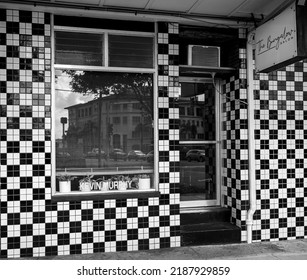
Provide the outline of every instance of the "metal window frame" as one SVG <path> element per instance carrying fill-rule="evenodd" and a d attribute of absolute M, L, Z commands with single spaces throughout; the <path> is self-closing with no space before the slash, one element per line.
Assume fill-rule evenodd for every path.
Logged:
<path fill-rule="evenodd" d="M 51 125 L 52 126 L 51 133 L 52 145 L 51 149 L 52 153 L 51 160 L 52 164 L 51 175 L 51 195 L 61 196 L 61 194 L 56 191 L 56 160 L 55 147 L 56 149 L 55 140 L 55 111 L 53 107 L 55 103 L 55 70 L 61 70 L 68 69 L 90 71 L 127 73 L 141 73 L 152 74 L 153 82 L 153 113 L 154 133 L 153 137 L 154 143 L 154 151 L 158 150 L 158 103 L 157 99 L 158 95 L 158 76 L 157 69 L 158 69 L 156 56 L 158 47 L 156 37 L 157 37 L 156 33 L 126 31 L 97 29 L 87 28 L 55 26 L 54 23 L 54 14 L 51 14 L 51 67 L 52 71 L 51 84 L 51 91 L 52 95 L 51 100 L 51 118 L 52 116 Z M 120 67 L 98 66 L 67 65 L 61 64 L 55 64 L 55 31 L 86 32 L 90 33 L 117 34 L 145 37 L 153 37 L 153 68 L 136 68 Z M 158 191 L 159 174 L 158 173 L 158 154 L 155 152 L 154 157 L 153 190 Z M 105 65 L 108 65 L 108 36 L 104 36 L 104 54 L 103 52 Z M 84 193 L 80 192 L 77 196 L 86 196 L 89 194 L 85 192 Z M 62 196 L 76 196 L 76 194 L 71 193 L 67 193 Z M 140 193 L 144 191 L 137 191 L 136 193 Z M 155 29 L 157 30 L 157 24 Z"/>
<path fill-rule="evenodd" d="M 99 34 L 103 35 L 103 55 L 103 59 L 104 65 L 98 66 L 81 65 L 59 64 L 54 64 L 55 68 L 67 69 L 97 71 L 123 72 L 129 72 L 136 73 L 140 72 L 145 73 L 154 73 L 156 70 L 155 59 L 157 51 L 157 48 L 155 47 L 156 35 L 155 33 L 144 32 L 130 31 L 113 30 L 107 29 L 98 29 L 79 27 L 55 26 L 53 24 L 52 36 L 55 37 L 54 34 L 57 31 L 72 32 L 79 33 L 77 32 L 86 33 Z M 137 36 L 140 37 L 151 37 L 153 40 L 153 67 L 151 68 L 123 67 L 115 67 L 109 66 L 109 35 Z M 53 46 L 55 51 L 55 40 Z"/>

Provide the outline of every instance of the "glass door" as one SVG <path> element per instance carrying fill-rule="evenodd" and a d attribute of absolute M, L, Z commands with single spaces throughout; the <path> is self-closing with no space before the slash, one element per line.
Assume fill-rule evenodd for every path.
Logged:
<path fill-rule="evenodd" d="M 195 208 L 200 207 L 218 205 L 220 204 L 220 144 L 219 140 L 220 136 L 219 117 L 220 113 L 219 98 L 219 88 L 220 86 L 218 82 L 214 85 L 203 80 L 195 79 L 185 79 L 181 84 L 181 95 L 178 101 L 180 120 L 180 181 L 181 207 Z"/>

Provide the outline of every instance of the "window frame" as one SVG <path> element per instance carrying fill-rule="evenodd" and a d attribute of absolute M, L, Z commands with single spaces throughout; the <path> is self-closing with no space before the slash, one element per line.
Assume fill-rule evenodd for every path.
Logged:
<path fill-rule="evenodd" d="M 51 104 L 52 112 L 52 158 L 51 181 L 51 195 L 53 200 L 58 201 L 81 200 L 89 199 L 94 200 L 98 200 L 136 197 L 152 197 L 159 196 L 158 185 L 159 180 L 158 167 L 158 153 L 154 153 L 153 180 L 151 190 L 140 190 L 118 191 L 119 190 L 105 192 L 97 191 L 72 193 L 64 193 L 56 192 L 56 154 L 55 150 L 56 145 L 55 136 L 55 111 L 54 107 L 55 101 L 55 70 L 63 70 L 67 69 L 88 71 L 111 72 L 126 73 L 124 72 L 137 73 L 141 73 L 152 74 L 153 82 L 153 116 L 154 130 L 153 132 L 154 150 L 158 152 L 158 133 L 157 120 L 158 116 L 157 101 L 158 92 L 157 55 L 157 46 L 156 33 L 129 31 L 124 31 L 104 29 L 81 28 L 77 27 L 55 26 L 53 23 L 53 16 L 52 19 L 51 37 L 52 55 L 52 84 L 51 82 L 52 94 Z M 103 59 L 104 65 L 100 66 L 77 65 L 59 64 L 55 64 L 55 31 L 91 33 L 103 34 L 104 38 L 103 55 Z M 153 40 L 153 68 L 110 67 L 108 62 L 108 35 L 110 34 L 129 36 L 151 37 Z"/>
<path fill-rule="evenodd" d="M 156 34 L 147 32 L 125 31 L 114 30 L 106 29 L 98 29 L 78 27 L 54 26 L 52 33 L 53 40 L 53 44 L 54 49 L 53 54 L 54 67 L 56 68 L 61 67 L 61 69 L 67 69 L 90 70 L 110 71 L 117 72 L 115 71 L 122 72 L 124 68 L 128 72 L 137 72 L 152 73 L 156 71 L 156 55 L 157 51 L 156 42 Z M 55 31 L 71 32 L 90 33 L 95 34 L 99 34 L 103 35 L 103 44 L 104 44 L 102 49 L 103 53 L 103 58 L 102 60 L 104 65 L 99 66 L 81 65 L 57 64 L 55 62 Z M 117 67 L 109 66 L 109 35 L 137 36 L 142 37 L 151 37 L 153 40 L 153 67 L 151 68 L 123 67 Z"/>

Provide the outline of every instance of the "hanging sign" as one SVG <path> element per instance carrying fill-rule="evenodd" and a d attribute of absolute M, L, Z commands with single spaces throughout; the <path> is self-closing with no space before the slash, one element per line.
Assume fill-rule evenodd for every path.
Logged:
<path fill-rule="evenodd" d="M 300 6 L 295 4 L 291 5 L 277 16 L 260 26 L 255 31 L 255 41 L 256 45 L 255 54 L 255 58 L 256 72 L 270 72 L 300 60 L 307 57 L 306 40 L 306 26 L 307 10 L 305 6 Z"/>

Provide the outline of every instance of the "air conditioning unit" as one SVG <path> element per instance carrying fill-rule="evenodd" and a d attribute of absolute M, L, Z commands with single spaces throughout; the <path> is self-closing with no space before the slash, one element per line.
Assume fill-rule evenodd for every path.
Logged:
<path fill-rule="evenodd" d="M 193 66 L 197 66 L 216 67 L 220 67 L 220 47 L 213 46 L 195 45 L 189 45 L 188 48 L 188 65 Z"/>

